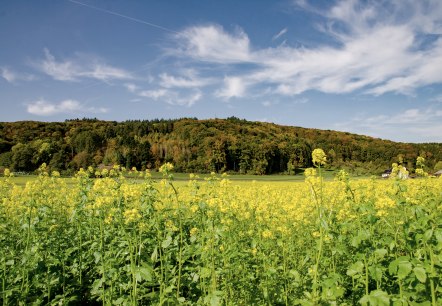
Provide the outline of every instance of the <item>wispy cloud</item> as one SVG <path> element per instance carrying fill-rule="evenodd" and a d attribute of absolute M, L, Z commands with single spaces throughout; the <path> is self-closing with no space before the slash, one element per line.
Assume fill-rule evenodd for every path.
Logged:
<path fill-rule="evenodd" d="M 282 36 L 287 33 L 288 29 L 286 28 L 283 29 L 275 35 L 273 36 L 272 40 L 276 40 Z"/>
<path fill-rule="evenodd" d="M 279 103 L 276 101 L 274 101 L 276 102 L 267 100 L 260 103 L 265 107 L 270 107 L 277 104 Z"/>
<path fill-rule="evenodd" d="M 224 80 L 224 87 L 216 91 L 215 94 L 218 97 L 228 99 L 235 97 L 242 97 L 245 95 L 246 89 L 246 83 L 245 83 L 243 78 L 239 77 L 225 77 Z"/>
<path fill-rule="evenodd" d="M 442 142 L 442 109 L 434 106 L 424 108 L 410 108 L 394 114 L 383 114 L 372 116 L 358 116 L 347 122 L 336 124 L 336 128 L 362 134 L 368 134 L 377 137 L 381 135 L 397 141 L 407 141 L 424 142 L 429 140 Z"/>
<path fill-rule="evenodd" d="M 198 101 L 202 98 L 203 94 L 199 89 L 193 89 L 189 91 L 184 92 L 173 90 L 166 88 L 157 88 L 159 89 L 146 90 L 142 90 L 135 92 L 137 96 L 154 100 L 166 103 L 170 105 L 190 107 L 194 105 Z"/>
<path fill-rule="evenodd" d="M 134 93 L 140 88 L 136 85 L 132 83 L 125 83 L 124 86 L 129 92 Z"/>
<path fill-rule="evenodd" d="M 438 95 L 434 97 L 429 101 L 433 102 L 442 103 L 442 94 L 440 95 Z"/>
<path fill-rule="evenodd" d="M 132 74 L 124 69 L 118 68 L 105 64 L 100 59 L 77 55 L 76 57 L 70 59 L 60 60 L 59 61 L 52 55 L 48 49 L 44 49 L 45 58 L 39 61 L 34 62 L 34 66 L 44 73 L 52 77 L 53 79 L 61 81 L 78 81 L 84 78 L 94 79 L 106 82 L 113 80 L 126 80 L 134 78 Z"/>
<path fill-rule="evenodd" d="M 14 71 L 9 68 L 5 67 L 0 67 L 0 76 L 8 82 L 10 83 L 14 83 L 17 81 L 31 81 L 36 79 L 37 78 L 33 75 L 26 73 L 21 73 Z"/>
<path fill-rule="evenodd" d="M 58 103 L 49 102 L 43 99 L 41 99 L 27 104 L 27 109 L 28 113 L 39 116 L 50 116 L 60 114 L 67 114 L 90 113 L 106 113 L 108 110 L 105 108 L 100 108 L 90 107 L 86 106 L 75 100 L 64 100 Z"/>
<path fill-rule="evenodd" d="M 157 100 L 166 96 L 171 92 L 165 89 L 158 89 L 156 90 L 146 90 L 138 92 L 138 95 L 142 97 L 151 98 L 155 100 Z"/>
<path fill-rule="evenodd" d="M 310 6 L 306 1 L 298 1 L 298 7 L 317 14 L 323 20 L 318 28 L 336 42 L 334 44 L 311 47 L 293 47 L 285 45 L 266 48 L 253 48 L 247 35 L 241 28 L 230 34 L 218 25 L 192 26 L 174 36 L 177 40 L 179 50 L 170 54 L 212 65 L 224 65 L 230 68 L 221 88 L 215 90 L 215 95 L 226 99 L 243 96 L 255 87 L 271 88 L 270 93 L 289 96 L 297 95 L 309 90 L 315 90 L 327 93 L 348 93 L 357 91 L 374 96 L 390 92 L 410 94 L 421 86 L 442 83 L 442 75 L 439 68 L 442 64 L 442 2 L 437 0 L 415 1 L 369 2 L 353 0 L 339 1 L 327 11 Z M 173 83 L 192 84 L 183 80 L 168 79 Z M 276 39 L 288 31 L 284 28 L 275 37 Z"/>
<path fill-rule="evenodd" d="M 200 77 L 194 69 L 189 69 L 184 71 L 183 75 L 179 76 L 173 76 L 165 73 L 160 74 L 160 86 L 167 88 L 194 88 L 203 87 L 212 84 L 215 80 L 212 78 L 204 78 Z"/>

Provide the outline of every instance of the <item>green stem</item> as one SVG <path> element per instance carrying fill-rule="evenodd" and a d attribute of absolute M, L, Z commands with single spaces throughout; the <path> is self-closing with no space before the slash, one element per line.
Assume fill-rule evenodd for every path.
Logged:
<path fill-rule="evenodd" d="M 367 260 L 365 256 L 364 257 L 365 274 L 365 294 L 368 295 L 369 293 L 369 282 L 368 265 Z"/>
<path fill-rule="evenodd" d="M 163 305 L 164 301 L 164 296 L 165 276 L 163 258 L 163 254 L 161 244 L 161 242 L 158 247 L 158 252 L 160 263 L 160 301 L 159 305 Z M 158 231 L 158 241 L 161 241 L 161 238 L 159 230 Z"/>
<path fill-rule="evenodd" d="M 214 222 L 212 219 L 212 233 L 210 245 L 211 247 L 211 289 L 211 293 L 215 292 L 216 290 L 216 276 L 215 259 L 214 244 L 215 236 L 214 232 L 215 232 Z"/>
<path fill-rule="evenodd" d="M 434 273 L 434 255 L 432 250 L 431 247 L 429 249 L 431 266 L 430 285 L 431 294 L 432 300 L 432 306 L 436 306 L 436 295 L 434 281 L 433 277 Z"/>
<path fill-rule="evenodd" d="M 79 237 L 79 277 L 80 287 L 81 289 L 83 285 L 82 278 L 82 261 L 83 257 L 82 250 L 82 231 L 81 224 L 76 224 L 78 225 Z"/>
<path fill-rule="evenodd" d="M 6 294 L 6 256 L 4 256 L 3 265 L 3 276 L 2 283 L 3 301 L 3 306 L 6 306 L 8 304 Z"/>
<path fill-rule="evenodd" d="M 25 256 L 26 256 L 30 255 L 28 253 L 30 243 L 31 231 L 31 227 L 32 213 L 34 205 L 33 206 L 33 201 L 31 201 L 31 205 L 29 209 L 28 223 L 27 236 L 25 248 Z M 29 289 L 27 285 L 25 290 L 25 283 L 28 283 L 28 276 L 29 278 L 28 272 L 26 266 L 25 268 L 26 270 L 24 271 L 23 276 L 21 288 L 21 292 L 23 293 L 24 292 L 26 296 Z"/>
<path fill-rule="evenodd" d="M 132 279 L 132 304 L 135 305 L 136 305 L 137 297 L 137 287 L 136 268 L 135 260 L 134 256 L 136 256 L 136 249 L 132 243 L 130 243 L 130 259 L 131 263 Z"/>
<path fill-rule="evenodd" d="M 286 254 L 285 245 L 284 243 L 282 248 L 283 264 L 284 282 L 284 291 L 285 305 L 288 306 L 288 292 L 287 273 L 287 263 Z"/>
<path fill-rule="evenodd" d="M 101 217 L 100 218 L 100 223 L 99 221 L 100 231 L 100 248 L 102 267 L 102 304 L 104 305 L 106 304 L 105 289 L 105 282 L 106 280 L 105 273 L 104 248 L 104 236 L 103 221 Z"/>
<path fill-rule="evenodd" d="M 182 262 L 183 242 L 183 231 L 181 201 L 179 201 L 178 196 L 178 192 L 174 186 L 171 182 L 169 182 L 170 186 L 174 189 L 175 199 L 178 205 L 178 212 L 179 228 L 180 234 L 179 232 L 180 238 L 179 243 L 178 264 L 178 272 L 177 287 L 176 296 L 177 300 L 179 299 L 180 295 L 181 277 L 182 271 Z"/>
<path fill-rule="evenodd" d="M 47 275 L 46 279 L 47 285 L 47 290 L 48 292 L 47 293 L 49 303 L 51 300 L 51 296 L 50 283 L 50 279 L 49 274 L 50 276 L 50 269 L 48 264 L 47 271 Z"/>
<path fill-rule="evenodd" d="M 321 226 L 320 231 L 320 237 L 319 246 L 316 258 L 315 268 L 314 272 L 313 285 L 313 295 L 315 299 L 318 298 L 317 288 L 318 288 L 317 280 L 318 276 L 319 265 L 322 254 L 323 244 L 323 230 Z"/>
<path fill-rule="evenodd" d="M 319 229 L 320 233 L 320 237 L 319 246 L 317 253 L 314 273 L 313 280 L 313 296 L 315 300 L 319 298 L 317 290 L 318 290 L 318 286 L 317 282 L 319 271 L 319 266 L 322 255 L 324 239 L 324 228 L 322 224 L 323 214 L 323 205 L 322 207 L 323 201 L 323 182 L 321 169 L 320 165 L 318 165 L 320 181 L 320 196 L 319 201 L 318 201 L 316 193 L 315 194 L 317 204 L 318 222 Z"/>

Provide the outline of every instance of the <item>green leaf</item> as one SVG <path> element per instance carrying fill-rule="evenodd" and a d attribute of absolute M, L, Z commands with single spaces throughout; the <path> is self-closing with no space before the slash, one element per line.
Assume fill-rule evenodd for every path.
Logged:
<path fill-rule="evenodd" d="M 377 258 L 381 258 L 385 257 L 385 256 L 388 252 L 387 250 L 383 248 L 384 249 L 377 249 L 373 252 L 379 257 Z"/>
<path fill-rule="evenodd" d="M 96 265 L 101 259 L 101 254 L 98 252 L 94 252 L 93 254 L 95 258 L 95 259 L 94 261 Z"/>
<path fill-rule="evenodd" d="M 9 260 L 4 264 L 10 266 L 14 265 L 14 260 Z"/>
<path fill-rule="evenodd" d="M 172 242 L 172 238 L 169 234 L 164 241 L 163 241 L 161 245 L 163 249 L 164 248 L 168 248 L 171 244 Z"/>
<path fill-rule="evenodd" d="M 293 269 L 289 270 L 289 277 L 293 278 L 294 280 L 294 282 L 300 282 L 301 278 L 300 273 L 296 270 Z"/>
<path fill-rule="evenodd" d="M 390 299 L 388 293 L 385 292 L 381 290 L 377 290 L 370 292 L 370 294 L 366 295 L 362 298 L 361 298 L 359 302 L 364 305 L 368 305 L 373 306 L 375 305 L 380 306 L 389 306 L 390 304 Z"/>
<path fill-rule="evenodd" d="M 139 267 L 138 270 L 139 274 L 143 280 L 150 282 L 153 280 L 152 275 L 152 270 L 151 268 L 146 266 L 141 266 L 143 267 Z"/>
<path fill-rule="evenodd" d="M 158 249 L 156 246 L 151 256 L 151 260 L 154 262 L 157 261 L 158 255 Z"/>
<path fill-rule="evenodd" d="M 119 298 L 112 303 L 115 305 L 119 305 L 123 304 L 124 300 L 124 299 L 125 298 L 121 297 Z"/>
<path fill-rule="evenodd" d="M 211 296 L 210 301 L 210 305 L 213 306 L 217 306 L 221 304 L 221 297 L 214 295 L 215 296 Z"/>
<path fill-rule="evenodd" d="M 357 262 L 351 265 L 348 269 L 346 274 L 349 276 L 353 276 L 352 277 L 358 274 L 362 274 L 364 266 L 364 264 L 360 261 Z"/>
<path fill-rule="evenodd" d="M 183 297 L 181 297 L 177 299 L 179 301 L 177 302 L 183 303 L 187 300 Z"/>
<path fill-rule="evenodd" d="M 94 294 L 98 294 L 99 293 L 101 288 L 102 288 L 103 283 L 103 279 L 96 279 L 92 285 L 92 291 Z"/>
<path fill-rule="evenodd" d="M 427 278 L 426 272 L 424 268 L 422 267 L 415 267 L 413 270 L 414 273 L 416 277 L 420 282 L 425 283 Z"/>
<path fill-rule="evenodd" d="M 211 276 L 211 270 L 209 268 L 205 267 L 204 266 L 201 270 L 200 275 L 202 278 L 207 278 Z"/>
<path fill-rule="evenodd" d="M 398 272 L 397 274 L 399 279 L 404 279 L 412 270 L 412 265 L 410 262 L 406 261 L 403 261 L 398 264 Z"/>
<path fill-rule="evenodd" d="M 426 242 L 430 240 L 433 234 L 433 229 L 430 229 L 428 230 L 424 233 L 423 238 L 424 242 Z"/>
<path fill-rule="evenodd" d="M 438 242 L 438 243 L 442 243 L 442 231 L 437 229 L 436 229 L 434 233 L 435 237 Z"/>
<path fill-rule="evenodd" d="M 383 271 L 381 267 L 382 266 L 376 265 L 374 266 L 369 267 L 370 276 L 377 281 L 381 281 L 382 279 Z"/>

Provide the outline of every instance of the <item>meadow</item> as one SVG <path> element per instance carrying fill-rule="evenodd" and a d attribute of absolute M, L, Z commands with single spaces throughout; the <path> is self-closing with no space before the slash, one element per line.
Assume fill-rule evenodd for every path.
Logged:
<path fill-rule="evenodd" d="M 8 177 L 0 178 L 0 256 L 1 300 L 4 305 L 178 305 L 442 305 L 442 179 L 425 177 L 404 180 L 394 177 L 384 180 L 374 178 L 353 180 L 343 171 L 325 182 L 321 167 L 326 156 L 312 156 L 318 168 L 306 169 L 303 181 L 235 181 L 226 176 L 212 174 L 202 178 L 192 175 L 186 180 L 175 181 L 172 172 L 173 166 L 167 163 L 160 168 L 162 179 L 153 179 L 150 172 L 131 171 L 129 176 L 118 167 L 100 172 L 92 168 L 80 170 L 73 179 L 60 178 L 57 172 L 48 173 L 43 165 L 37 178 L 27 180 Z"/>

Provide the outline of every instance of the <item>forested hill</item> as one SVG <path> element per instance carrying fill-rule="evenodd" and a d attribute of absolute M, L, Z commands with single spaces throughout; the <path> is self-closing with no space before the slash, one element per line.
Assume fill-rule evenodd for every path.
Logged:
<path fill-rule="evenodd" d="M 316 148 L 322 148 L 327 154 L 329 168 L 345 168 L 353 172 L 378 174 L 395 162 L 401 162 L 409 169 L 414 169 L 416 157 L 420 155 L 425 157 L 430 173 L 438 161 L 442 161 L 442 144 L 417 144 L 397 143 L 370 137 L 335 131 L 292 127 L 260 122 L 250 122 L 233 117 L 226 119 L 197 120 L 192 119 L 112 122 L 93 119 L 69 120 L 62 122 L 39 122 L 29 121 L 6 123 L 0 123 L 0 168 L 8 167 L 16 171 L 34 171 L 44 162 L 52 169 L 74 171 L 81 167 L 117 164 L 130 168 L 145 169 L 155 169 L 165 162 L 172 162 L 178 172 L 191 172 L 232 171 L 242 173 L 262 174 L 277 173 L 294 173 L 297 169 L 311 166 L 311 151 Z"/>

